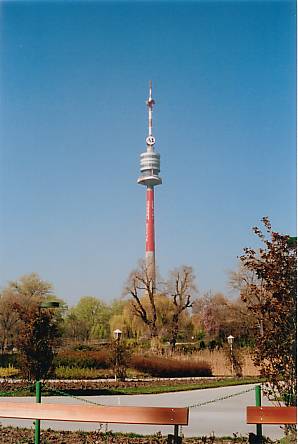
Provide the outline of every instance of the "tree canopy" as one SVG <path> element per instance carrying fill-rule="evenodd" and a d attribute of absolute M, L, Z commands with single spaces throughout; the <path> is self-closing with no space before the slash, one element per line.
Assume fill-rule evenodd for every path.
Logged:
<path fill-rule="evenodd" d="M 297 243 L 288 235 L 284 235 L 273 231 L 269 219 L 263 217 L 264 232 L 256 226 L 253 230 L 263 244 L 260 249 L 245 248 L 244 253 L 240 258 L 242 265 L 246 270 L 254 275 L 254 279 L 244 281 L 241 291 L 242 299 L 249 309 L 259 321 L 260 328 L 257 335 L 255 353 L 254 357 L 256 365 L 260 367 L 261 373 L 268 382 L 267 391 L 276 399 L 281 399 L 288 405 L 295 405 L 297 401 L 296 368 L 297 360 L 296 352 L 297 288 Z"/>

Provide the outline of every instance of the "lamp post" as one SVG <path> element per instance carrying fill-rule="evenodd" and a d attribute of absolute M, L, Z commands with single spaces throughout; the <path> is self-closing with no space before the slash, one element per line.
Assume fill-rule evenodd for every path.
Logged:
<path fill-rule="evenodd" d="M 114 329 L 113 335 L 114 333 L 114 337 L 116 341 L 120 341 L 122 335 L 122 331 L 120 329 L 116 329 L 115 331 Z"/>
<path fill-rule="evenodd" d="M 115 344 L 115 381 L 117 381 L 117 374 L 119 362 L 119 345 L 122 334 L 122 332 L 120 329 L 116 329 L 113 333 L 114 334 Z"/>
<path fill-rule="evenodd" d="M 230 346 L 231 365 L 231 369 L 232 375 L 232 377 L 234 373 L 233 356 L 233 345 L 234 337 L 231 335 L 230 334 L 227 338 L 229 346 Z"/>

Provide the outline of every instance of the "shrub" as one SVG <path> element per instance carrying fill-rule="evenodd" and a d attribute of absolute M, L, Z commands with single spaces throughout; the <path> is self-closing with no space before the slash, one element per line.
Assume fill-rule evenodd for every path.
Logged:
<path fill-rule="evenodd" d="M 94 351 L 94 347 L 90 346 L 92 345 L 84 344 L 77 344 L 79 345 L 75 345 L 73 348 L 74 351 Z"/>
<path fill-rule="evenodd" d="M 201 340 L 199 344 L 199 350 L 204 350 L 206 347 L 205 341 L 203 340 Z"/>
<path fill-rule="evenodd" d="M 109 355 L 109 362 L 112 367 L 115 374 L 115 377 L 123 381 L 125 380 L 128 366 L 130 362 L 131 354 L 131 349 L 124 341 L 120 341 L 116 340 L 111 345 Z"/>
<path fill-rule="evenodd" d="M 16 346 L 19 351 L 19 356 L 20 370 L 22 377 L 30 381 L 34 380 L 38 380 L 46 378 L 53 364 L 54 352 L 55 347 L 58 345 L 61 332 L 52 311 L 48 310 L 42 310 L 38 302 L 34 301 L 29 304 L 21 303 L 17 302 L 13 304 L 13 308 L 17 314 L 19 328 L 19 332 L 16 338 Z"/>
<path fill-rule="evenodd" d="M 59 379 L 94 379 L 101 378 L 108 375 L 103 375 L 102 370 L 101 370 L 94 368 L 90 368 L 70 367 L 60 366 L 55 369 L 55 377 Z"/>
<path fill-rule="evenodd" d="M 18 359 L 18 355 L 15 353 L 9 354 L 11 353 L 4 353 L 0 354 L 0 367 L 8 367 L 9 365 L 16 366 L 17 366 Z"/>
<path fill-rule="evenodd" d="M 189 343 L 191 344 L 176 344 L 176 345 L 175 349 L 177 353 L 178 352 L 185 354 L 191 354 L 197 351 L 198 351 L 199 348 L 198 348 L 197 344 Z"/>
<path fill-rule="evenodd" d="M 74 367 L 87 368 L 104 369 L 109 368 L 109 359 L 108 352 L 101 350 L 103 351 L 67 351 L 61 352 L 55 357 L 54 362 L 55 367 L 63 366 L 66 367 Z"/>
<path fill-rule="evenodd" d="M 219 348 L 219 343 L 215 340 L 213 339 L 209 341 L 207 346 L 210 351 L 212 351 Z"/>
<path fill-rule="evenodd" d="M 170 358 L 161 358 L 153 356 L 148 357 L 138 356 L 135 355 L 132 359 L 131 366 L 140 371 L 148 373 L 152 376 L 161 377 L 185 377 L 208 376 L 212 376 L 212 371 L 210 366 L 208 362 L 202 361 L 191 361 L 177 360 Z"/>

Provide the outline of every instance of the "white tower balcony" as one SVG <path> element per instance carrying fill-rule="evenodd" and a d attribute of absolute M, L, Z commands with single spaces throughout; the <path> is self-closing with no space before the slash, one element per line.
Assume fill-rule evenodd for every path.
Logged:
<path fill-rule="evenodd" d="M 148 151 L 140 154 L 140 165 L 141 175 L 138 179 L 138 183 L 147 186 L 153 186 L 161 184 L 163 180 L 159 177 L 160 167 L 160 154 L 153 151 L 149 152 Z"/>

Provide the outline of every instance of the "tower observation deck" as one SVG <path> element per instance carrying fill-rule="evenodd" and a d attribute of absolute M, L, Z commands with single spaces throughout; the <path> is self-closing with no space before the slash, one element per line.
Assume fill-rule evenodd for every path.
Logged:
<path fill-rule="evenodd" d="M 146 102 L 148 109 L 148 135 L 146 138 L 147 150 L 140 155 L 140 167 L 141 175 L 138 179 L 138 183 L 147 186 L 153 186 L 161 184 L 163 180 L 159 177 L 160 167 L 160 154 L 154 151 L 155 139 L 152 133 L 152 118 L 153 106 L 155 102 L 152 97 L 152 84 L 150 81 L 149 93 L 149 97 Z"/>
<path fill-rule="evenodd" d="M 147 187 L 146 198 L 146 263 L 147 273 L 153 284 L 155 287 L 155 237 L 154 214 L 154 186 L 159 185 L 163 182 L 159 175 L 160 171 L 160 155 L 154 151 L 155 139 L 152 133 L 152 113 L 155 102 L 152 97 L 152 84 L 150 80 L 149 91 L 149 97 L 146 102 L 148 109 L 148 135 L 146 139 L 147 150 L 140 155 L 140 168 L 141 174 L 138 179 L 138 183 Z"/>

